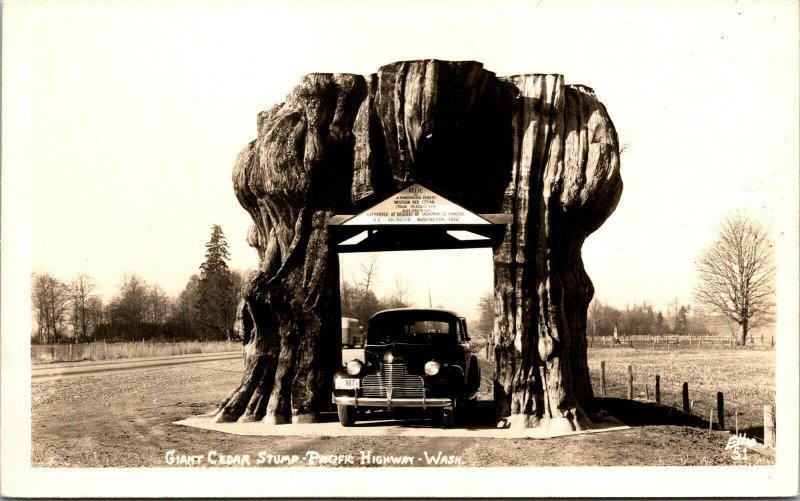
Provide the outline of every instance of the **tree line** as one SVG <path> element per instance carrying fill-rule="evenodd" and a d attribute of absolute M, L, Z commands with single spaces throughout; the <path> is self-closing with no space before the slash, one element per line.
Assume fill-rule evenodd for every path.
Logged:
<path fill-rule="evenodd" d="M 619 336 L 632 335 L 678 335 L 728 332 L 735 338 L 737 345 L 745 345 L 752 330 L 769 325 L 774 321 L 774 279 L 775 269 L 772 252 L 773 246 L 767 230 L 761 222 L 740 212 L 727 215 L 720 224 L 714 242 L 701 253 L 696 265 L 698 274 L 693 293 L 694 305 L 680 304 L 676 298 L 669 304 L 666 314 L 655 310 L 647 301 L 620 309 L 604 303 L 596 297 L 591 303 L 588 312 L 586 336 L 613 336 L 615 329 Z M 479 318 L 475 325 L 476 331 L 485 336 L 492 332 L 494 320 L 494 294 L 490 291 L 482 295 L 477 306 Z"/>
<path fill-rule="evenodd" d="M 701 311 L 693 309 L 690 304 L 680 304 L 676 298 L 668 307 L 666 315 L 660 311 L 656 311 L 646 300 L 640 304 L 626 305 L 625 309 L 620 309 L 604 303 L 599 299 L 595 298 L 590 305 L 587 317 L 587 336 L 613 336 L 616 329 L 618 336 L 639 335 L 650 335 L 661 336 L 669 334 L 674 335 L 685 335 L 710 334 L 715 330 L 716 324 L 715 320 Z"/>
<path fill-rule="evenodd" d="M 221 228 L 214 224 L 206 249 L 206 258 L 178 296 L 171 299 L 158 284 L 151 284 L 135 274 L 125 276 L 117 293 L 106 305 L 96 293 L 97 286 L 90 276 L 81 273 L 66 283 L 47 273 L 32 274 L 33 342 L 42 343 L 160 339 L 170 340 L 193 339 L 232 339 L 237 306 L 249 277 L 243 272 L 228 269 L 228 246 Z M 763 225 L 740 214 L 732 214 L 725 218 L 712 245 L 703 251 L 698 262 L 698 280 L 694 290 L 695 307 L 673 300 L 665 314 L 655 310 L 647 301 L 620 309 L 594 298 L 588 310 L 587 336 L 611 336 L 616 328 L 619 335 L 704 334 L 727 327 L 736 338 L 737 344 L 745 344 L 751 329 L 770 324 L 774 319 L 774 264 L 772 258 L 772 243 Z M 362 264 L 356 275 L 340 282 L 342 316 L 356 318 L 365 326 L 372 315 L 383 309 L 411 306 L 407 282 L 395 275 L 393 291 L 386 297 L 379 297 L 373 292 L 378 270 L 376 257 Z M 479 318 L 470 328 L 474 335 L 488 337 L 492 333 L 494 318 L 494 297 L 490 290 L 482 295 L 477 306 Z"/>
<path fill-rule="evenodd" d="M 237 306 L 242 296 L 244 286 L 249 277 L 245 273 L 228 268 L 229 255 L 227 242 L 221 228 L 214 224 L 206 249 L 205 259 L 199 268 L 199 273 L 192 275 L 178 297 L 169 297 L 160 285 L 148 282 L 136 274 L 126 275 L 114 296 L 106 303 L 98 296 L 96 282 L 87 274 L 79 274 L 67 283 L 48 273 L 33 273 L 32 278 L 32 308 L 34 329 L 31 335 L 32 342 L 43 344 L 71 342 L 153 340 L 177 341 L 186 339 L 219 340 L 232 339 Z"/>
<path fill-rule="evenodd" d="M 586 337 L 613 336 L 615 329 L 619 336 L 636 335 L 686 335 L 709 334 L 720 328 L 718 319 L 688 304 L 681 304 L 675 298 L 668 307 L 666 314 L 656 310 L 646 300 L 640 304 L 628 305 L 623 309 L 605 303 L 596 297 L 590 304 L 587 316 Z M 489 290 L 481 296 L 477 305 L 479 316 L 472 329 L 474 336 L 490 337 L 494 326 L 494 294 Z"/>

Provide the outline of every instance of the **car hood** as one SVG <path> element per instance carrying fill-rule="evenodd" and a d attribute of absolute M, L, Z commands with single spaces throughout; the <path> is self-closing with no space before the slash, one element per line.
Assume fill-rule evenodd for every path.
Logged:
<path fill-rule="evenodd" d="M 420 367 L 430 360 L 435 360 L 441 363 L 463 365 L 464 361 L 463 347 L 456 344 L 444 344 L 440 345 L 430 344 L 419 344 L 392 343 L 383 345 L 367 345 L 364 351 L 366 361 L 374 366 L 381 363 L 386 352 L 391 351 L 394 358 L 394 363 L 404 363 L 409 367 Z"/>

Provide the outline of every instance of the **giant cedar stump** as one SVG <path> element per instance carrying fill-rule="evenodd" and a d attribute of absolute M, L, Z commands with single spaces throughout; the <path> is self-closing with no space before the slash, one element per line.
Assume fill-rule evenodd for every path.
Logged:
<path fill-rule="evenodd" d="M 614 210 L 621 194 L 618 138 L 607 112 L 589 87 L 565 85 L 561 75 L 525 75 L 498 77 L 476 62 L 427 61 L 398 62 L 382 67 L 373 75 L 316 74 L 306 75 L 282 103 L 258 115 L 258 137 L 240 152 L 232 177 L 237 198 L 254 221 L 248 239 L 259 255 L 259 271 L 249 286 L 236 326 L 245 343 L 245 369 L 241 384 L 220 404 L 215 421 L 258 420 L 273 423 L 313 421 L 330 405 L 332 374 L 341 363 L 338 257 L 330 242 L 326 223 L 333 214 L 355 214 L 416 181 L 474 212 L 513 214 L 501 243 L 494 250 L 496 355 L 495 400 L 498 421 L 511 426 L 553 426 L 574 431 L 590 424 L 581 407 L 593 398 L 586 358 L 586 313 L 594 288 L 582 265 L 581 248 L 584 241 Z"/>

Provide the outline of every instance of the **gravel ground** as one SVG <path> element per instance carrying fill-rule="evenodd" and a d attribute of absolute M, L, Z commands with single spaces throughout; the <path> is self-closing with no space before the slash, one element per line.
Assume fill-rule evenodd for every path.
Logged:
<path fill-rule="evenodd" d="M 406 456 L 422 458 L 440 453 L 464 466 L 658 465 L 701 465 L 772 464 L 775 458 L 767 451 L 752 450 L 746 462 L 735 462 L 725 448 L 729 435 L 724 432 L 709 432 L 705 429 L 671 425 L 633 427 L 626 431 L 571 436 L 544 440 L 466 439 L 462 438 L 326 437 L 245 437 L 173 425 L 173 421 L 210 411 L 238 382 L 241 376 L 241 361 L 231 360 L 32 382 L 32 465 L 42 467 L 165 467 L 168 450 L 178 455 L 202 455 L 207 459 L 209 451 L 231 456 L 248 454 L 253 464 L 259 452 L 275 455 L 296 455 L 303 458 L 292 466 L 307 466 L 309 450 L 324 455 L 353 455 L 359 467 L 361 450 L 376 456 Z M 490 386 L 487 376 L 484 382 L 484 394 Z M 363 466 L 381 466 L 368 462 Z"/>

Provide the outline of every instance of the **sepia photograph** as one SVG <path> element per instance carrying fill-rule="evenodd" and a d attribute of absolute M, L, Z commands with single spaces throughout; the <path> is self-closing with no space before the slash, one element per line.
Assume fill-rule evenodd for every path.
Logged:
<path fill-rule="evenodd" d="M 2 194 L 0 494 L 9 497 L 755 497 L 798 496 L 800 204 L 800 9 L 793 1 L 466 1 L 126 1 L 7 0 L 2 6 Z"/>

